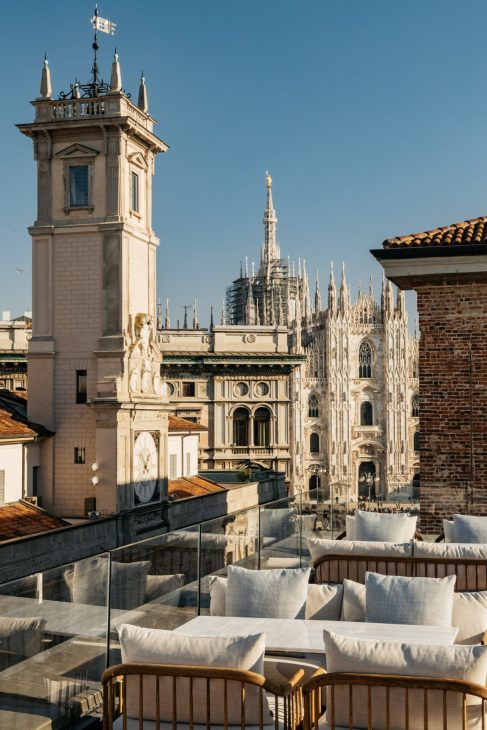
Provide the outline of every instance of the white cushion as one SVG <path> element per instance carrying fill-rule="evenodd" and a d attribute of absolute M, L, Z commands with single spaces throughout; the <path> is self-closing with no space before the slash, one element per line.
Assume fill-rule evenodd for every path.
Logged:
<path fill-rule="evenodd" d="M 454 645 L 439 646 L 360 640 L 353 639 L 324 631 L 324 638 L 327 661 L 327 671 L 375 674 L 391 674 L 409 676 L 446 677 L 465 680 L 485 686 L 487 671 L 487 647 L 480 646 L 470 647 Z M 405 692 L 401 689 L 390 688 L 390 716 L 394 730 L 405 730 Z M 354 728 L 369 728 L 367 714 L 367 688 L 356 686 L 353 692 L 353 702 L 354 714 L 352 720 Z M 385 689 L 371 688 L 372 726 L 376 730 L 385 730 L 387 726 L 385 707 Z M 409 690 L 410 730 L 423 728 L 425 711 L 423 690 Z M 443 692 L 428 692 L 428 730 L 443 730 L 442 710 L 443 702 Z M 349 686 L 335 687 L 335 722 L 345 727 L 349 727 Z M 448 698 L 448 728 L 462 728 L 462 696 L 450 694 Z M 481 728 L 479 702 L 472 698 L 467 698 L 469 720 L 468 729 Z M 332 699 L 328 696 L 328 708 Z"/>
<path fill-rule="evenodd" d="M 292 535 L 298 529 L 295 529 L 295 521 L 297 514 L 293 508 L 263 508 L 260 512 L 260 532 L 262 536 L 271 537 L 278 540 L 282 540 Z"/>
<path fill-rule="evenodd" d="M 262 570 L 250 570 L 232 565 L 227 568 L 227 586 L 225 604 L 225 611 L 227 616 L 282 618 L 304 618 L 308 584 L 310 573 L 310 568 Z"/>
<path fill-rule="evenodd" d="M 109 563 L 105 557 L 91 557 L 75 563 L 74 568 L 66 570 L 64 574 L 65 581 L 69 588 L 72 602 L 93 605 L 106 605 Z M 129 610 L 136 608 L 145 603 L 147 576 L 151 566 L 151 561 L 139 561 L 128 563 L 111 561 L 111 608 Z"/>
<path fill-rule="evenodd" d="M 379 513 L 357 510 L 354 517 L 355 521 L 354 528 L 354 539 L 368 541 L 380 541 L 396 543 L 402 543 L 412 539 L 416 531 L 417 517 L 408 514 L 388 513 Z"/>
<path fill-rule="evenodd" d="M 123 663 L 181 664 L 238 668 L 263 674 L 265 645 L 265 635 L 225 637 L 196 637 L 165 630 L 148 629 L 123 623 L 118 629 Z M 207 724 L 207 684 L 205 679 L 194 679 L 193 684 L 193 723 Z M 224 724 L 224 706 L 223 681 L 215 680 L 211 682 L 210 694 L 211 724 Z M 182 723 L 189 722 L 189 679 L 178 677 L 176 684 L 177 720 Z M 228 723 L 239 725 L 241 716 L 240 682 L 228 682 Z M 172 721 L 172 677 L 160 679 L 160 720 L 167 722 Z M 156 683 L 153 677 L 147 676 L 144 680 L 144 718 L 156 720 Z M 126 707 L 128 716 L 139 717 L 139 677 L 127 677 Z M 246 722 L 256 725 L 259 721 L 259 689 L 246 685 Z M 264 701 L 264 724 L 272 721 L 268 703 Z"/>
<path fill-rule="evenodd" d="M 0 669 L 5 665 L 12 664 L 21 659 L 33 656 L 40 653 L 42 648 L 42 638 L 46 620 L 40 617 L 26 618 L 0 617 Z"/>
<path fill-rule="evenodd" d="M 332 540 L 309 538 L 308 545 L 313 563 L 316 567 L 317 582 L 341 583 L 346 577 L 363 583 L 366 569 L 385 573 L 392 572 L 399 575 L 406 574 L 411 569 L 411 565 L 405 562 L 396 560 L 396 558 L 409 557 L 413 554 L 411 542 L 401 544 L 367 541 Z M 330 560 L 321 565 L 316 565 L 319 559 L 330 555 L 338 556 L 337 560 Z M 341 555 L 354 557 L 352 560 L 340 560 Z M 380 559 L 371 561 L 361 560 L 361 558 L 371 557 Z M 387 558 L 394 558 L 393 563 Z"/>
<path fill-rule="evenodd" d="M 346 525 L 346 540 L 356 540 L 355 521 L 355 517 L 347 514 L 345 519 Z"/>
<path fill-rule="evenodd" d="M 305 619 L 326 620 L 340 620 L 342 605 L 343 587 L 339 584 L 334 585 L 328 584 L 308 584 L 307 591 L 305 614 Z M 227 582 L 226 578 L 219 576 L 211 576 L 209 581 L 210 591 L 210 615 L 221 616 L 225 616 L 225 602 Z"/>
<path fill-rule="evenodd" d="M 316 538 L 308 538 L 307 543 L 313 562 L 315 562 L 320 558 L 329 555 L 352 555 L 375 556 L 393 557 L 398 556 L 407 557 L 412 555 L 412 546 L 410 542 L 401 544 L 397 544 L 381 541 L 362 541 L 336 540 Z"/>
<path fill-rule="evenodd" d="M 366 622 L 442 626 L 452 626 L 452 621 L 453 600 L 456 576 L 448 576 L 442 579 L 393 576 L 388 576 L 367 572 L 365 581 L 366 589 Z"/>
<path fill-rule="evenodd" d="M 456 644 L 477 644 L 481 642 L 483 638 L 483 634 L 487 629 L 487 591 L 481 591 L 477 592 L 458 592 L 454 595 L 452 619 L 452 625 L 459 629 L 456 639 Z"/>
<path fill-rule="evenodd" d="M 366 585 L 346 579 L 343 582 L 343 598 L 342 605 L 341 620 L 346 621 L 365 621 L 366 605 Z"/>
<path fill-rule="evenodd" d="M 417 576 L 442 577 L 449 574 L 455 573 L 457 577 L 456 591 L 471 590 L 487 590 L 487 545 L 475 544 L 445 543 L 432 543 L 415 541 L 413 551 L 414 557 L 430 559 L 437 558 L 469 561 L 474 560 L 486 561 L 483 565 L 464 566 L 452 563 L 435 563 L 427 564 L 417 563 L 415 567 Z"/>
<path fill-rule="evenodd" d="M 453 514 L 454 532 L 454 541 L 457 543 L 487 543 L 487 516 L 477 516 Z"/>
<path fill-rule="evenodd" d="M 444 519 L 443 521 L 444 543 L 451 543 L 455 542 L 454 535 L 454 525 L 453 520 L 448 520 Z"/>

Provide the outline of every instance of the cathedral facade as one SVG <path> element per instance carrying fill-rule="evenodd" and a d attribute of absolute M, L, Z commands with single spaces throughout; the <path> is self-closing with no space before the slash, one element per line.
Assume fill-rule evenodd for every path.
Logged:
<path fill-rule="evenodd" d="M 235 327 L 288 327 L 288 353 L 304 356 L 290 374 L 290 467 L 289 478 L 294 492 L 316 487 L 333 487 L 336 494 L 353 499 L 395 498 L 399 492 L 412 497 L 419 485 L 419 441 L 418 348 L 417 337 L 410 335 L 403 291 L 395 293 L 390 282 L 383 281 L 380 302 L 376 302 L 372 287 L 352 300 L 344 269 L 338 287 L 331 269 L 326 303 L 322 301 L 318 277 L 312 304 L 305 262 L 299 261 L 297 267 L 281 257 L 276 238 L 277 218 L 273 203 L 271 177 L 267 175 L 267 200 L 264 216 L 264 240 L 258 269 L 246 262 L 238 277 L 226 291 L 226 322 Z"/>

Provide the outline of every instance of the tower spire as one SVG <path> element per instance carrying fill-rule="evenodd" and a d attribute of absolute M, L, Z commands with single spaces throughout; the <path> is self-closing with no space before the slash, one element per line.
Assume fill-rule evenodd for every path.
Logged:
<path fill-rule="evenodd" d="M 148 101 L 147 90 L 145 82 L 145 78 L 142 70 L 141 74 L 139 86 L 138 99 L 137 105 L 139 109 L 148 114 Z"/>
<path fill-rule="evenodd" d="M 44 99 L 48 99 L 52 98 L 52 87 L 50 69 L 48 63 L 47 56 L 46 54 L 44 58 L 43 67 L 41 72 L 40 93 L 40 98 Z"/>
<path fill-rule="evenodd" d="M 115 47 L 115 49 L 111 69 L 111 77 L 110 81 L 111 91 L 116 93 L 121 91 L 122 84 L 121 77 L 121 72 L 118 54 Z"/>
<path fill-rule="evenodd" d="M 161 303 L 160 299 L 158 299 L 157 308 L 157 315 L 156 322 L 157 322 L 156 327 L 157 331 L 162 329 L 162 314 Z"/>
<path fill-rule="evenodd" d="M 221 317 L 221 325 L 226 325 L 225 306 L 225 302 L 226 301 L 222 300 Z"/>
<path fill-rule="evenodd" d="M 195 299 L 193 302 L 193 319 L 192 326 L 193 330 L 198 329 L 199 329 L 199 321 L 197 313 L 197 304 Z"/>
<path fill-rule="evenodd" d="M 210 310 L 210 331 L 213 331 L 214 327 L 214 318 L 213 305 L 211 305 Z"/>
<path fill-rule="evenodd" d="M 264 244 L 261 258 L 260 275 L 268 276 L 270 272 L 270 264 L 279 257 L 276 239 L 276 227 L 277 219 L 273 205 L 272 192 L 272 178 L 269 172 L 266 172 L 267 200 L 263 218 L 264 230 Z"/>
<path fill-rule="evenodd" d="M 170 329 L 171 325 L 170 324 L 170 317 L 169 302 L 169 298 L 166 299 L 165 318 L 165 323 L 164 325 L 165 329 Z"/>
<path fill-rule="evenodd" d="M 334 277 L 333 260 L 330 263 L 330 276 L 328 290 L 328 308 L 331 313 L 335 314 L 336 310 L 336 301 L 337 303 L 336 294 L 336 289 Z"/>
<path fill-rule="evenodd" d="M 320 287 L 319 280 L 319 272 L 317 268 L 316 272 L 316 276 L 315 299 L 315 313 L 317 314 L 321 311 L 322 307 Z"/>
<path fill-rule="evenodd" d="M 344 314 L 347 309 L 349 302 L 348 286 L 347 285 L 345 273 L 345 265 L 342 261 L 342 272 L 340 288 L 339 297 L 339 311 Z"/>

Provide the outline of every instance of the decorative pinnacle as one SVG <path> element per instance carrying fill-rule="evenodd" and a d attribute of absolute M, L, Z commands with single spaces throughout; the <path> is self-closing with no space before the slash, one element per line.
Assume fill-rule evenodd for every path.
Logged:
<path fill-rule="evenodd" d="M 138 100 L 137 107 L 142 111 L 146 113 L 148 112 L 148 104 L 147 89 L 145 84 L 145 80 L 143 71 L 142 69 L 139 87 Z"/>
<path fill-rule="evenodd" d="M 47 99 L 52 98 L 52 87 L 50 71 L 47 58 L 47 54 L 45 54 L 41 75 L 40 92 L 40 98 Z"/>
<path fill-rule="evenodd" d="M 269 172 L 269 171 L 266 170 L 266 184 L 268 189 L 270 189 L 272 186 L 272 178 Z"/>
<path fill-rule="evenodd" d="M 111 70 L 111 77 L 110 84 L 112 92 L 120 92 L 122 83 L 121 80 L 121 71 L 120 67 L 119 58 L 115 47 Z"/>

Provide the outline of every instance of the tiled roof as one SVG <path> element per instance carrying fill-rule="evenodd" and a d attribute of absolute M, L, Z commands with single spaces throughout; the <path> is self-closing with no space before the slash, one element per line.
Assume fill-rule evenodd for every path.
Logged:
<path fill-rule="evenodd" d="M 21 500 L 21 501 L 9 503 L 0 507 L 0 541 L 21 537 L 37 533 L 69 526 L 69 523 L 48 513 L 36 506 L 28 503 Z"/>
<path fill-rule="evenodd" d="M 2 391 L 0 394 L 0 440 L 5 439 L 10 439 L 15 437 L 24 438 L 34 438 L 38 436 L 45 436 L 52 435 L 50 431 L 40 424 L 36 424 L 27 420 L 26 415 L 26 411 L 27 401 L 26 394 L 22 392 L 14 393 Z"/>
<path fill-rule="evenodd" d="M 169 480 L 168 485 L 168 496 L 171 501 L 191 497 L 200 496 L 212 493 L 226 491 L 226 489 L 220 485 L 199 475 L 192 475 L 194 476 L 183 477 L 179 479 Z"/>
<path fill-rule="evenodd" d="M 197 432 L 209 430 L 204 426 L 202 425 L 183 418 L 172 415 L 169 415 L 169 419 L 168 427 L 170 432 L 185 431 L 193 431 Z"/>
<path fill-rule="evenodd" d="M 420 233 L 397 237 L 385 240 L 382 245 L 385 249 L 397 248 L 453 246 L 460 246 L 479 245 L 487 243 L 487 216 L 477 218 L 438 228 Z"/>

